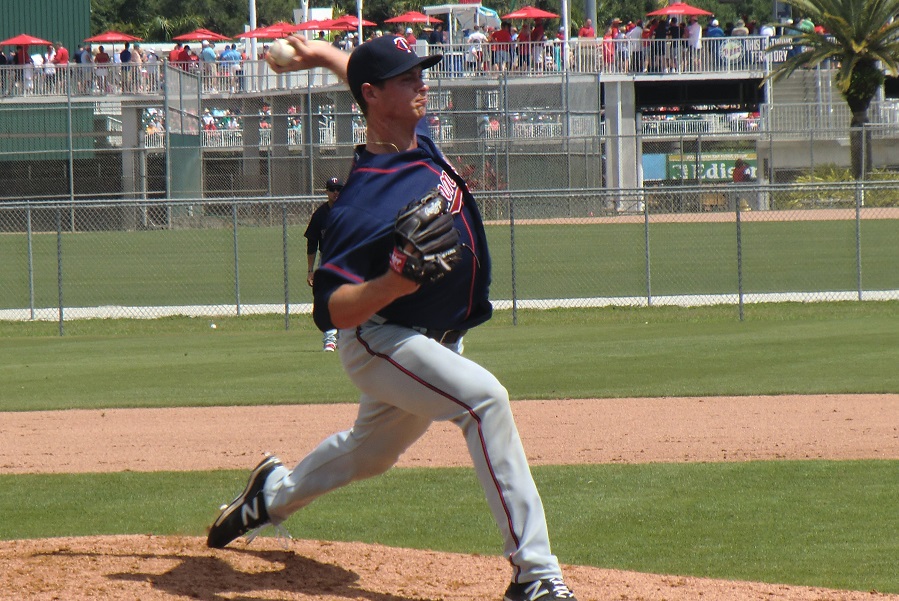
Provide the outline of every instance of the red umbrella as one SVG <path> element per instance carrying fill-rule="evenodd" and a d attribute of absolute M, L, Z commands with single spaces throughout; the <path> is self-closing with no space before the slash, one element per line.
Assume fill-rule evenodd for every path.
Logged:
<path fill-rule="evenodd" d="M 201 41 L 205 40 L 210 41 L 222 41 L 231 40 L 232 38 L 204 28 L 199 28 L 192 31 L 172 38 L 175 41 Z"/>
<path fill-rule="evenodd" d="M 683 2 L 676 2 L 655 11 L 647 13 L 647 16 L 664 16 L 687 15 L 702 15 L 709 16 L 714 13 L 690 5 Z"/>
<path fill-rule="evenodd" d="M 405 13 L 385 20 L 385 23 L 442 23 L 442 20 L 429 16 L 417 11 L 409 11 Z"/>
<path fill-rule="evenodd" d="M 559 15 L 531 6 L 525 6 L 501 17 L 503 19 L 547 19 L 560 17 Z"/>
<path fill-rule="evenodd" d="M 266 27 L 258 28 L 242 34 L 237 37 L 242 38 L 265 38 L 276 39 L 284 37 L 292 33 L 297 30 L 297 25 L 284 22 L 279 22 Z"/>
<path fill-rule="evenodd" d="M 320 26 L 323 24 L 323 21 L 315 20 L 311 20 L 300 24 L 296 27 L 295 31 L 304 31 L 319 30 L 324 29 Z"/>
<path fill-rule="evenodd" d="M 354 30 L 359 27 L 359 21 L 356 15 L 345 15 L 338 18 L 335 22 L 336 24 L 343 23 L 351 25 Z M 361 23 L 363 27 L 373 27 L 378 24 L 364 19 L 363 19 Z"/>
<path fill-rule="evenodd" d="M 328 19 L 320 22 L 316 29 L 319 30 L 351 31 L 357 29 L 357 27 L 339 19 Z"/>
<path fill-rule="evenodd" d="M 84 39 L 85 42 L 94 43 L 107 43 L 126 42 L 143 41 L 143 38 L 120 32 L 111 30 L 110 30 L 103 33 Z"/>
<path fill-rule="evenodd" d="M 39 45 L 51 46 L 52 42 L 26 34 L 20 34 L 16 36 L 0 42 L 0 45 L 22 46 Z"/>

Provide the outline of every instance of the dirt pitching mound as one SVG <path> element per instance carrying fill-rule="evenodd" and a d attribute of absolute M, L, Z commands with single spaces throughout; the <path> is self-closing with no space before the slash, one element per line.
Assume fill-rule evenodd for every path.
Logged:
<path fill-rule="evenodd" d="M 432 601 L 476 601 L 498 599 L 508 582 L 508 567 L 501 558 L 398 549 L 375 545 L 313 541 L 291 541 L 283 545 L 276 539 L 256 539 L 249 547 L 239 543 L 231 550 L 209 550 L 200 538 L 141 536 L 92 537 L 0 542 L 0 598 L 79 601 L 102 599 L 156 601 L 183 599 L 215 600 Z M 899 598 L 875 593 L 836 591 L 828 589 L 645 574 L 565 565 L 566 577 L 581 601 L 697 601 L 875 601 Z"/>

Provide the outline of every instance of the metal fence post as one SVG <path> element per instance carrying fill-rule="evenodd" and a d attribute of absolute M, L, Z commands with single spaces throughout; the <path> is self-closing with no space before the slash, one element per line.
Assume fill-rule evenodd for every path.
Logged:
<path fill-rule="evenodd" d="M 649 227 L 650 223 L 649 216 L 649 200 L 644 198 L 643 207 L 644 205 L 644 239 L 645 261 L 645 276 L 646 290 L 647 306 L 652 306 L 651 277 L 651 255 L 650 246 Z"/>
<path fill-rule="evenodd" d="M 303 138 L 304 150 L 307 161 L 307 168 L 310 175 L 309 180 L 309 188 L 306 193 L 313 193 L 315 188 L 314 184 L 316 172 L 314 167 L 315 163 L 314 159 L 317 146 L 316 142 L 317 138 L 317 129 L 314 117 L 312 105 L 312 86 L 307 82 L 307 94 L 305 98 L 306 103 L 305 120 L 305 128 Z"/>
<path fill-rule="evenodd" d="M 860 302 L 863 298 L 862 285 L 861 233 L 860 223 L 861 219 L 861 208 L 864 204 L 864 183 L 867 170 L 863 168 L 861 172 L 861 179 L 855 181 L 855 228 L 857 284 L 857 298 Z M 867 166 L 867 158 L 866 154 L 868 145 L 863 143 L 862 148 L 862 165 Z M 863 127 L 863 139 L 867 141 L 867 133 L 864 128 L 867 128 L 867 123 Z"/>
<path fill-rule="evenodd" d="M 735 202 L 735 211 L 737 258 L 738 301 L 739 309 L 739 319 L 742 323 L 744 319 L 744 302 L 742 262 L 742 241 L 741 218 L 741 203 L 738 197 Z"/>
<path fill-rule="evenodd" d="M 810 126 L 809 131 L 809 140 L 808 144 L 809 150 L 809 162 L 810 166 L 809 175 L 814 177 L 815 169 L 815 155 L 814 151 L 815 143 L 815 134 L 814 136 L 815 128 Z"/>
<path fill-rule="evenodd" d="M 772 185 L 775 181 L 774 170 L 774 133 L 772 125 L 773 106 L 768 110 L 768 122 L 765 126 L 767 129 L 767 142 L 768 146 L 767 161 L 767 167 L 768 167 L 766 175 L 768 183 Z"/>
<path fill-rule="evenodd" d="M 284 317 L 285 321 L 285 330 L 289 330 L 290 303 L 289 286 L 289 263 L 288 240 L 287 213 L 287 204 L 282 202 L 282 240 L 283 262 L 283 277 L 284 291 L 285 313 Z"/>
<path fill-rule="evenodd" d="M 507 188 L 514 189 L 511 179 L 510 141 L 512 133 L 512 123 L 509 111 L 509 82 L 507 72 L 503 71 L 501 82 L 505 130 L 502 137 L 504 149 L 504 167 L 506 176 Z"/>
<path fill-rule="evenodd" d="M 567 142 L 565 145 L 567 178 L 566 176 L 567 187 L 572 188 L 572 161 L 571 157 L 572 153 L 571 133 L 572 129 L 571 102 L 570 77 L 567 71 L 562 74 L 563 80 L 562 92 L 563 94 L 563 107 L 565 111 L 565 131 L 567 135 Z"/>
<path fill-rule="evenodd" d="M 58 297 L 58 329 L 60 337 L 64 335 L 64 311 L 63 288 L 62 251 L 62 208 L 57 208 L 56 213 L 57 247 L 57 275 Z"/>
<path fill-rule="evenodd" d="M 237 211 L 237 202 L 232 202 L 232 215 L 234 272 L 235 299 L 236 311 L 237 316 L 241 315 L 240 287 L 239 268 L 238 224 Z"/>
<path fill-rule="evenodd" d="M 71 79 L 66 76 L 67 114 L 67 131 L 68 153 L 68 167 L 69 199 L 72 204 L 70 211 L 70 222 L 69 226 L 71 231 L 75 232 L 75 210 L 74 206 L 75 198 L 74 171 L 74 147 L 72 95 L 70 83 Z M 64 70 L 67 74 L 68 69 Z"/>
<path fill-rule="evenodd" d="M 172 199 L 172 167 L 170 126 L 166 125 L 163 129 L 164 142 L 165 146 L 164 150 L 165 170 L 165 198 Z M 173 69 L 168 62 L 164 64 L 165 76 L 162 81 L 163 101 L 163 116 L 166 124 L 171 124 L 173 116 L 170 112 L 170 96 L 169 91 L 172 84 L 171 78 L 175 76 Z M 171 206 L 167 202 L 166 207 L 166 221 L 167 227 L 172 228 L 172 221 Z"/>
<path fill-rule="evenodd" d="M 510 234 L 511 266 L 512 315 L 512 320 L 513 326 L 517 324 L 517 302 L 516 269 L 516 253 L 515 230 L 514 207 L 515 203 L 513 198 L 510 194 L 508 198 L 509 206 Z"/>
<path fill-rule="evenodd" d="M 862 182 L 856 182 L 855 198 L 856 202 L 855 228 L 856 254 L 857 284 L 857 297 L 859 301 L 863 300 L 862 267 L 861 244 L 861 230 L 860 226 L 861 218 L 861 208 L 863 204 L 864 194 L 864 187 Z"/>
<path fill-rule="evenodd" d="M 26 210 L 27 236 L 27 263 L 29 294 L 30 319 L 34 322 L 35 316 L 35 302 L 34 279 L 34 262 L 33 247 L 32 214 L 30 203 Z"/>

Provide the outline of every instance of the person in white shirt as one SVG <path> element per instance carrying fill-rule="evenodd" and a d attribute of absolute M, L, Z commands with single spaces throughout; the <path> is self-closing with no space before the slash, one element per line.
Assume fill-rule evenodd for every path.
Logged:
<path fill-rule="evenodd" d="M 474 24 L 472 33 L 468 37 L 467 42 L 469 46 L 468 52 L 469 62 L 477 71 L 485 70 L 486 66 L 484 60 L 484 44 L 488 42 L 487 37 L 481 30 L 480 25 Z"/>
<path fill-rule="evenodd" d="M 689 65 L 695 70 L 701 70 L 702 28 L 698 21 L 698 17 L 692 16 L 686 29 L 688 52 L 691 58 Z"/>
<path fill-rule="evenodd" d="M 626 35 L 628 42 L 630 57 L 629 63 L 631 72 L 642 72 L 645 66 L 644 55 L 644 48 L 642 39 L 643 31 L 643 20 L 639 18 L 627 32 Z"/>
<path fill-rule="evenodd" d="M 26 66 L 24 73 L 24 88 L 26 93 L 33 93 L 36 83 L 40 92 L 40 84 L 43 80 L 43 66 L 45 62 L 44 54 L 39 52 L 32 55 L 30 61 Z"/>

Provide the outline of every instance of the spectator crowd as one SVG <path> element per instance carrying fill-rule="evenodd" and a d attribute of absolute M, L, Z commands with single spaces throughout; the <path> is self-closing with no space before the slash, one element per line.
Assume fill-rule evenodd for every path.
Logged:
<path fill-rule="evenodd" d="M 589 17 L 567 37 L 565 27 L 550 27 L 548 20 L 502 21 L 497 28 L 476 24 L 451 38 L 442 24 L 418 29 L 399 25 L 387 33 L 402 37 L 412 46 L 427 45 L 426 51 L 441 51 L 454 56 L 434 70 L 464 75 L 500 71 L 538 72 L 559 71 L 568 68 L 577 71 L 619 73 L 664 73 L 698 72 L 748 66 L 764 60 L 765 39 L 813 32 L 826 33 L 807 18 L 786 22 L 776 30 L 769 24 L 760 24 L 746 16 L 723 24 L 715 17 L 656 17 L 624 22 L 616 17 L 598 30 Z M 58 41 L 49 46 L 18 46 L 0 54 L 0 95 L 65 94 L 70 84 L 78 94 L 126 94 L 157 93 L 160 88 L 163 61 L 201 77 L 204 93 L 234 93 L 248 90 L 244 64 L 249 59 L 263 60 L 268 48 L 265 44 L 255 58 L 236 43 L 201 42 L 193 45 L 175 43 L 165 56 L 126 41 L 117 52 L 104 45 L 81 45 L 71 52 Z M 356 32 L 311 32 L 311 37 L 350 52 L 363 41 L 384 35 L 384 30 L 374 30 L 362 41 Z M 787 54 L 801 51 L 798 44 Z"/>

